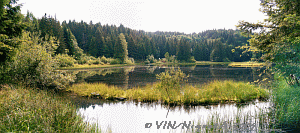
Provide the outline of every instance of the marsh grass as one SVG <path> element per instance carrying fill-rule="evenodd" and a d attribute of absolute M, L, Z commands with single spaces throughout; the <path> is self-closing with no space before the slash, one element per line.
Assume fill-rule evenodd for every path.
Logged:
<path fill-rule="evenodd" d="M 231 62 L 233 63 L 229 63 L 228 66 L 237 67 L 260 67 L 270 65 L 266 63 L 251 62 Z"/>
<path fill-rule="evenodd" d="M 91 69 L 100 68 L 104 68 L 119 67 L 128 66 L 132 66 L 135 64 L 90 64 L 92 65 L 86 64 L 74 64 L 74 66 L 72 67 L 60 67 L 59 70 L 70 70 L 85 69 Z"/>
<path fill-rule="evenodd" d="M 203 132 L 268 132 L 283 131 L 280 129 L 276 129 L 270 125 L 270 121 L 268 113 L 269 111 L 266 109 L 259 109 L 254 111 L 254 113 L 251 113 L 251 111 L 245 112 L 243 114 L 239 108 L 236 113 L 233 113 L 233 116 L 229 117 L 230 116 L 222 116 L 222 115 L 218 113 L 214 113 L 205 120 L 204 119 L 204 124 L 202 119 L 197 122 L 198 127 L 192 129 L 192 132 L 202 133 Z"/>
<path fill-rule="evenodd" d="M 51 92 L 44 90 L 40 90 L 29 88 L 23 87 L 19 85 L 9 86 L 11 85 L 2 85 L 0 92 L 0 132 L 100 132 L 96 125 L 90 125 L 83 121 L 82 117 L 77 115 L 76 108 L 72 103 L 65 99 Z"/>
<path fill-rule="evenodd" d="M 273 86 L 273 90 L 274 100 L 275 109 L 273 113 L 274 126 L 288 130 L 293 129 L 300 129 L 300 87 L 296 85 L 294 86 L 288 85 L 288 84 L 283 78 L 278 75 L 275 76 L 275 81 Z"/>
<path fill-rule="evenodd" d="M 176 90 L 167 92 L 158 88 L 160 88 L 160 83 L 150 84 L 143 87 L 139 87 L 126 90 L 119 88 L 115 86 L 110 86 L 100 83 L 83 83 L 75 84 L 67 89 L 81 96 L 93 97 L 93 94 L 97 94 L 99 98 L 111 100 L 119 97 L 123 97 L 130 100 L 145 102 L 161 102 L 165 104 L 178 105 L 194 105 L 211 104 L 233 102 L 240 103 L 250 101 L 256 99 L 265 99 L 269 98 L 269 93 L 267 89 L 260 88 L 258 86 L 243 82 L 238 82 L 228 80 L 224 81 L 214 81 L 201 86 L 201 88 L 197 88 L 191 85 L 185 85 L 181 86 L 180 93 Z"/>

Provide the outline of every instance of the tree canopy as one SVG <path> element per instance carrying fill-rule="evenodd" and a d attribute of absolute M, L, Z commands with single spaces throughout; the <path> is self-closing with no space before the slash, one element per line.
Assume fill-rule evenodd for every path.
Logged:
<path fill-rule="evenodd" d="M 276 63 L 276 70 L 286 76 L 290 74 L 295 74 L 300 75 L 300 69 L 299 65 L 300 61 L 300 10 L 300 1 L 290 0 L 265 0 L 261 2 L 261 11 L 269 17 L 263 21 L 265 22 L 251 23 L 243 21 L 240 21 L 238 27 L 246 34 L 253 34 L 249 42 L 253 46 L 260 50 L 264 51 L 264 59 L 271 62 Z M 258 32 L 252 32 L 256 30 Z"/>
<path fill-rule="evenodd" d="M 0 64 L 4 63 L 5 61 L 10 60 L 14 53 L 16 47 L 19 44 L 12 40 L 14 37 L 19 36 L 21 35 L 22 31 L 25 27 L 25 25 L 22 21 L 23 16 L 20 12 L 20 5 L 16 5 L 16 1 L 14 0 L 1 0 L 0 3 Z"/>

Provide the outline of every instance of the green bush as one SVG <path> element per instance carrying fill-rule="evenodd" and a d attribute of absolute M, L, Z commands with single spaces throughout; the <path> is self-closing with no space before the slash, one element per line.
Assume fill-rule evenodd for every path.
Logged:
<path fill-rule="evenodd" d="M 55 60 L 58 62 L 60 67 L 70 67 L 74 66 L 75 59 L 74 59 L 66 54 L 59 54 L 55 56 Z"/>
<path fill-rule="evenodd" d="M 89 57 L 87 55 L 83 54 L 79 59 L 78 61 L 77 59 L 77 63 L 83 65 L 81 64 L 85 64 L 89 61 Z"/>
<path fill-rule="evenodd" d="M 121 60 L 117 58 L 118 59 L 110 59 L 110 64 L 121 64 Z"/>
<path fill-rule="evenodd" d="M 195 56 L 191 56 L 191 57 L 188 61 L 188 63 L 196 63 L 196 61 L 194 57 Z"/>
<path fill-rule="evenodd" d="M 100 61 L 104 63 L 105 64 L 109 63 L 108 62 L 108 59 L 104 56 L 103 55 L 100 59 Z"/>
<path fill-rule="evenodd" d="M 156 75 L 157 79 L 161 80 L 160 81 L 157 87 L 163 94 L 163 96 L 166 97 L 162 99 L 168 99 L 164 102 L 172 103 L 176 98 L 176 97 L 180 95 L 181 91 L 180 86 L 184 81 L 185 77 L 186 79 L 187 77 L 178 67 L 178 70 L 174 70 L 174 68 L 171 69 Z"/>
<path fill-rule="evenodd" d="M 93 64 L 97 65 L 101 63 L 100 60 L 101 59 L 97 59 L 93 61 Z"/>
<path fill-rule="evenodd" d="M 130 64 L 131 65 L 135 64 L 134 58 L 129 58 L 126 60 L 126 64 Z"/>
<path fill-rule="evenodd" d="M 154 57 L 153 55 L 148 55 L 146 60 L 147 60 L 151 63 L 156 63 L 157 61 Z"/>
<path fill-rule="evenodd" d="M 150 64 L 150 62 L 147 58 L 144 62 L 146 64 Z"/>
<path fill-rule="evenodd" d="M 52 57 L 53 53 L 44 45 L 42 45 L 38 42 L 44 42 L 36 36 L 30 37 L 28 33 L 24 33 L 21 39 L 22 41 L 19 48 L 16 52 L 16 56 L 14 58 L 12 62 L 7 63 L 7 67 L 9 67 L 9 71 L 5 72 L 10 78 L 10 82 L 21 82 L 28 85 L 48 87 L 60 89 L 66 87 L 70 82 L 74 82 L 75 75 L 69 74 L 65 72 L 61 71 L 54 71 L 59 67 L 59 63 L 54 59 Z M 52 45 L 55 45 L 53 40 L 50 39 L 48 43 Z"/>

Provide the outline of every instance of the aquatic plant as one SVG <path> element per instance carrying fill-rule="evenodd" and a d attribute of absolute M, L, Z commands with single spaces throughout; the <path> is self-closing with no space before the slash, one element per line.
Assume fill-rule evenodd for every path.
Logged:
<path fill-rule="evenodd" d="M 239 82 L 231 81 L 225 80 L 227 81 L 214 81 L 201 86 L 202 87 L 198 88 L 188 84 L 180 86 L 172 85 L 168 86 L 169 81 L 165 83 L 166 85 L 162 87 L 161 83 L 149 84 L 143 87 L 139 87 L 130 89 L 122 89 L 115 86 L 109 86 L 105 84 L 101 83 L 81 83 L 70 86 L 67 90 L 72 91 L 80 96 L 84 96 L 93 97 L 93 95 L 98 95 L 98 98 L 106 99 L 110 99 L 112 100 L 118 97 L 122 97 L 131 100 L 145 102 L 158 102 L 160 101 L 165 104 L 182 105 L 192 105 L 211 104 L 231 102 L 235 102 L 238 103 L 250 101 L 256 99 L 268 99 L 270 94 L 268 90 L 255 85 L 243 82 Z M 178 87 L 178 90 L 172 89 L 171 90 L 170 86 L 174 87 Z"/>
<path fill-rule="evenodd" d="M 52 92 L 45 90 L 41 90 L 19 86 L 1 85 L 0 92 L 0 132 L 100 132 L 98 127 L 95 125 L 90 125 L 83 121 L 82 117 L 78 115 L 76 111 L 77 109 L 72 103 L 65 98 L 61 97 L 57 95 Z"/>

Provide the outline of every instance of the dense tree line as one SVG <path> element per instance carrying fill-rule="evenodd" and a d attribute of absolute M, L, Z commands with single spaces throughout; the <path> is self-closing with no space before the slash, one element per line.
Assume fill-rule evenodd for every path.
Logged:
<path fill-rule="evenodd" d="M 27 14 L 24 20 L 30 24 L 27 30 L 32 32 L 34 31 L 40 33 L 40 37 L 45 39 L 49 36 L 54 36 L 59 44 L 58 48 L 56 50 L 56 54 L 67 54 L 74 57 L 78 60 L 82 57 L 83 53 L 97 58 L 102 56 L 114 58 L 122 51 L 120 37 L 120 33 L 125 37 L 127 52 L 126 56 L 131 57 L 137 60 L 145 60 L 148 55 L 153 55 L 156 59 L 165 57 L 165 53 L 168 52 L 171 56 L 175 56 L 178 61 L 190 61 L 193 57 L 198 61 L 248 61 L 254 57 L 259 58 L 261 54 L 253 54 L 253 51 L 246 51 L 248 43 L 247 40 L 251 37 L 245 37 L 241 35 L 240 31 L 236 30 L 227 30 L 223 29 L 215 30 L 209 30 L 198 33 L 186 34 L 178 32 L 163 32 L 159 31 L 155 32 L 147 32 L 140 30 L 139 31 L 124 27 L 122 24 L 118 27 L 115 25 L 103 25 L 100 23 L 93 24 L 91 20 L 91 23 L 71 21 L 65 21 L 61 23 L 54 17 L 48 16 L 45 14 L 41 19 L 37 19 L 30 13 Z"/>
<path fill-rule="evenodd" d="M 140 60 L 144 60 L 148 55 L 152 55 L 156 58 L 164 58 L 164 55 L 167 51 L 170 55 L 176 55 L 178 60 L 187 60 L 193 55 L 197 61 L 249 61 L 253 56 L 251 51 L 245 52 L 245 48 L 241 47 L 247 45 L 247 40 L 251 37 L 245 37 L 237 30 L 209 30 L 196 34 L 186 34 L 178 32 L 147 32 L 134 30 L 127 28 L 122 25 L 118 27 L 114 25 L 102 25 L 99 23 L 96 24 L 81 22 L 70 21 L 62 23 L 70 28 L 72 32 L 75 36 L 78 42 L 79 47 L 91 55 L 97 57 L 102 56 L 113 57 L 114 53 L 114 47 L 118 39 L 119 34 L 123 33 L 128 43 L 128 56 Z"/>

